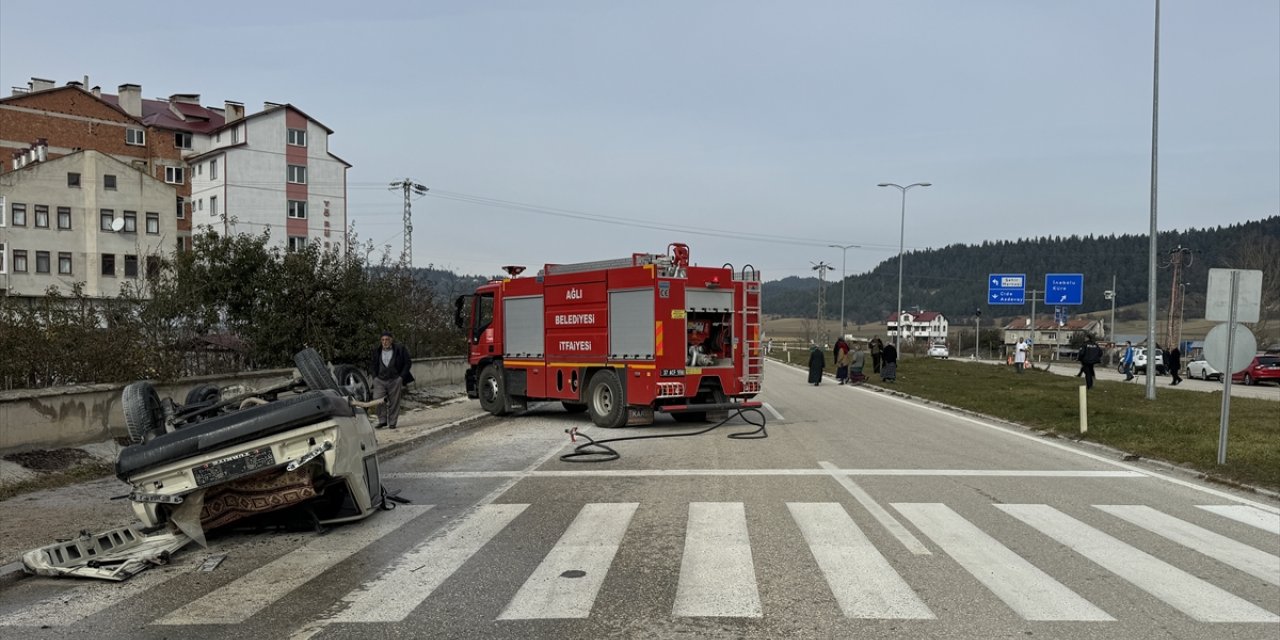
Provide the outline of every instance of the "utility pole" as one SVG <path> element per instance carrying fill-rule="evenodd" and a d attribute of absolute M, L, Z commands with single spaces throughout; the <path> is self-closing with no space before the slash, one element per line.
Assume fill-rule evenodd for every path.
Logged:
<path fill-rule="evenodd" d="M 1185 262 L 1185 266 L 1190 266 L 1193 260 L 1192 250 L 1180 245 L 1170 251 L 1170 265 L 1172 269 L 1172 288 L 1169 306 L 1169 313 L 1166 334 L 1166 347 L 1180 338 L 1182 321 L 1181 314 L 1175 311 L 1184 305 L 1179 301 L 1183 290 L 1181 286 L 1182 276 L 1181 272 Z"/>
<path fill-rule="evenodd" d="M 412 249 L 412 228 L 411 195 L 425 195 L 429 190 L 426 186 L 416 183 L 410 178 L 390 183 L 390 190 L 402 190 L 404 195 L 404 202 L 403 223 L 404 227 L 403 236 L 403 250 L 400 263 L 407 268 L 412 267 L 413 254 Z"/>
<path fill-rule="evenodd" d="M 1105 298 L 1111 301 L 1110 332 L 1110 340 L 1112 348 L 1108 350 L 1109 355 L 1108 360 L 1108 364 L 1112 364 L 1111 354 L 1113 354 L 1116 340 L 1115 331 L 1115 310 L 1117 294 L 1116 283 L 1116 275 L 1113 273 L 1113 285 L 1111 289 L 1104 292 Z"/>
<path fill-rule="evenodd" d="M 827 272 L 835 269 L 824 261 L 814 264 L 812 269 L 818 271 L 820 279 L 817 300 L 817 320 L 819 336 L 824 338 L 825 343 L 824 309 L 825 305 L 825 277 Z"/>

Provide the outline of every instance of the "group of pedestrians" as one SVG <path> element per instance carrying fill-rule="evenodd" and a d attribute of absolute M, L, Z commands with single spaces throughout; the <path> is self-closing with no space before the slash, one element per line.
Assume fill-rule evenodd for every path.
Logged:
<path fill-rule="evenodd" d="M 1171 386 L 1179 385 L 1183 380 L 1180 374 L 1182 353 L 1176 345 L 1174 348 L 1166 351 L 1161 350 L 1162 354 L 1162 361 L 1158 367 L 1162 364 L 1172 377 Z M 1134 377 L 1134 369 L 1135 349 L 1131 341 L 1126 341 L 1124 350 L 1121 357 L 1121 370 L 1125 375 L 1125 381 L 1132 381 Z M 1156 350 L 1160 350 L 1159 345 Z"/>
<path fill-rule="evenodd" d="M 896 378 L 897 350 L 892 344 L 886 345 L 877 337 L 868 342 L 866 351 L 851 335 L 839 337 L 833 347 L 833 359 L 836 365 L 836 376 L 837 384 L 859 384 L 866 380 L 865 366 L 869 353 L 874 373 L 880 374 L 883 382 L 894 382 Z M 808 383 L 817 386 L 821 384 L 826 364 L 825 353 L 815 344 L 810 347 Z"/>

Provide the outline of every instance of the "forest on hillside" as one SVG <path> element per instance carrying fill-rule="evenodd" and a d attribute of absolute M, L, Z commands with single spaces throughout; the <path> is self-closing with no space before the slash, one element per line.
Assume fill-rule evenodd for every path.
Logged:
<path fill-rule="evenodd" d="M 1147 301 L 1148 271 L 1148 239 L 1147 235 L 1071 236 L 984 242 L 980 245 L 952 245 L 942 248 L 907 252 L 904 259 L 903 308 L 940 311 L 954 322 L 972 320 L 975 310 L 981 310 L 984 318 L 1002 318 L 1028 314 L 1030 306 L 987 306 L 986 276 L 993 273 L 1021 273 L 1027 276 L 1028 289 L 1043 289 L 1045 273 L 1084 273 L 1084 305 L 1071 310 L 1072 314 L 1109 310 L 1112 303 L 1103 296 L 1115 277 L 1118 308 Z M 1158 305 L 1163 315 L 1171 293 L 1173 270 L 1169 264 L 1178 248 L 1184 248 L 1182 278 L 1186 290 L 1185 315 L 1202 318 L 1209 268 L 1258 269 L 1264 271 L 1264 320 L 1280 314 L 1280 215 L 1261 220 L 1212 228 L 1162 232 L 1158 237 Z M 845 316 L 855 323 L 883 322 L 895 308 L 898 282 L 898 257 L 893 256 L 866 273 L 849 276 L 845 283 Z M 775 316 L 815 317 L 819 279 L 792 277 L 763 284 L 764 313 Z M 840 280 L 828 281 L 824 317 L 840 318 Z"/>

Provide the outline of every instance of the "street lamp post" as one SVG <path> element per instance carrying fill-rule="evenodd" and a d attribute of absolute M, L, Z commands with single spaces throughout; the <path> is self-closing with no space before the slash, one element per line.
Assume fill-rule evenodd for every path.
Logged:
<path fill-rule="evenodd" d="M 879 183 L 877 187 L 893 187 L 899 189 L 901 193 L 901 214 L 899 264 L 898 284 L 897 305 L 895 311 L 898 316 L 895 334 L 895 349 L 900 351 L 900 345 L 902 330 L 902 320 L 901 316 L 902 306 L 903 260 L 903 254 L 905 234 L 905 206 L 906 192 L 910 189 L 916 187 L 929 187 L 932 183 L 922 182 L 903 186 L 893 183 Z"/>
<path fill-rule="evenodd" d="M 841 336 L 845 335 L 847 330 L 845 320 L 845 289 L 847 248 L 861 248 L 860 245 L 853 244 L 845 245 L 830 244 L 829 248 L 838 248 L 842 250 L 842 260 L 841 305 Z"/>

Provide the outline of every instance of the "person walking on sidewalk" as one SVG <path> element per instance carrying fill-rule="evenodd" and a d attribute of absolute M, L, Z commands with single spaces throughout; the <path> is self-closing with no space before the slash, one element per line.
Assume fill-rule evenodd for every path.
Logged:
<path fill-rule="evenodd" d="M 1124 350 L 1121 361 L 1122 367 L 1122 371 L 1126 376 L 1124 381 L 1132 381 L 1134 378 L 1133 372 L 1134 364 L 1134 350 L 1131 341 L 1126 341 Z"/>
<path fill-rule="evenodd" d="M 1167 369 L 1172 377 L 1171 386 L 1175 386 L 1183 381 L 1179 373 L 1180 368 L 1181 352 L 1176 346 L 1164 353 L 1164 359 Z"/>
<path fill-rule="evenodd" d="M 1085 344 L 1080 351 L 1079 359 L 1081 364 L 1081 369 L 1084 375 L 1087 389 L 1092 389 L 1096 377 L 1094 366 L 1100 362 L 1102 358 L 1102 349 L 1097 343 L 1095 337 L 1089 336 Z"/>
<path fill-rule="evenodd" d="M 411 372 L 412 361 L 407 348 L 394 342 L 393 335 L 389 332 L 382 332 L 380 339 L 380 344 L 373 349 L 370 367 L 374 399 L 386 398 L 385 402 L 378 407 L 378 421 L 376 428 L 388 427 L 392 429 L 397 428 L 400 403 L 404 385 L 414 381 Z"/>

